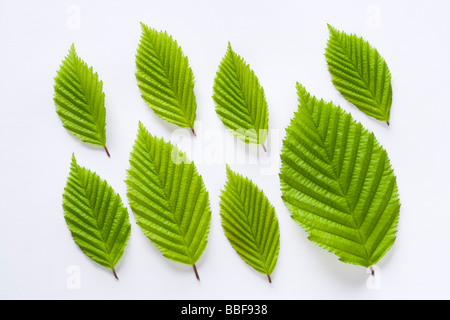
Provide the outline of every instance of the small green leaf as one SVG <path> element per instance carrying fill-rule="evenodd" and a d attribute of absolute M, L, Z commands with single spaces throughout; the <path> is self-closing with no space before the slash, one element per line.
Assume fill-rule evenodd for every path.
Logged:
<path fill-rule="evenodd" d="M 286 131 L 281 157 L 282 165 L 280 174 L 282 198 L 292 214 L 292 218 L 309 232 L 309 239 L 338 256 L 344 262 L 369 267 L 377 263 L 389 250 L 395 241 L 400 207 L 397 184 L 386 150 L 379 144 L 374 135 L 340 108 L 310 95 L 303 86 L 297 84 L 299 107 Z"/>
<path fill-rule="evenodd" d="M 175 146 L 170 143 L 152 136 L 140 122 L 139 129 L 133 149 L 130 156 L 130 167 L 128 171 L 126 180 L 129 203 L 139 225 L 145 234 L 160 250 L 164 256 L 174 261 L 192 265 L 198 279 L 199 278 L 195 264 L 201 256 L 206 246 L 211 217 L 208 193 L 205 188 L 202 178 L 198 173 L 194 163 L 189 160 L 186 155 Z"/>
<path fill-rule="evenodd" d="M 74 155 L 72 157 L 70 172 L 63 196 L 63 202 L 64 216 L 69 229 L 75 242 L 88 257 L 103 266 L 112 270 L 116 279 L 117 277 L 114 268 L 122 256 L 130 234 L 130 224 L 127 209 L 123 204 L 119 195 L 115 193 L 111 187 L 95 173 L 78 165 Z"/>
<path fill-rule="evenodd" d="M 136 76 L 142 97 L 157 115 L 164 120 L 181 127 L 190 128 L 195 136 L 194 125 L 196 117 L 196 110 L 197 106 L 194 91 L 194 76 L 188 61 L 181 48 L 173 38 L 166 32 L 160 32 L 141 23 L 142 33 L 136 56 Z"/>
<path fill-rule="evenodd" d="M 349 102 L 353 104 L 363 112 L 379 120 L 389 123 L 392 97 L 391 75 L 385 61 L 374 47 L 362 38 L 353 34 L 349 35 L 334 28 L 328 24 L 330 34 L 325 55 L 328 65 L 328 69 L 332 76 L 332 81 L 334 85 Z"/>
<path fill-rule="evenodd" d="M 244 60 L 232 50 L 230 42 L 228 45 L 228 49 L 220 64 L 215 78 L 213 90 L 213 99 L 216 104 L 216 112 L 224 125 L 232 131 L 234 135 L 246 143 L 262 145 L 265 151 L 266 149 L 264 145 L 268 134 L 268 109 L 263 88 L 260 84 L 254 72 Z"/>
<path fill-rule="evenodd" d="M 106 115 L 105 106 L 105 97 L 102 89 L 103 85 L 102 81 L 98 79 L 98 74 L 93 72 L 92 67 L 88 67 L 86 63 L 77 56 L 73 43 L 68 54 L 63 61 L 55 78 L 54 91 L 54 102 L 56 106 L 56 111 L 62 121 L 65 128 L 84 142 L 104 147 L 108 156 L 110 155 L 106 146 L 106 140 L 105 119 Z"/>
<path fill-rule="evenodd" d="M 221 195 L 220 210 L 222 221 L 222 225 L 226 235 L 232 246 L 245 262 L 259 272 L 267 275 L 269 282 L 272 282 L 270 277 L 276 265 L 280 244 L 279 236 L 280 237 L 278 221 L 273 207 L 265 195 L 251 180 L 233 172 L 227 164 L 227 182 Z"/>

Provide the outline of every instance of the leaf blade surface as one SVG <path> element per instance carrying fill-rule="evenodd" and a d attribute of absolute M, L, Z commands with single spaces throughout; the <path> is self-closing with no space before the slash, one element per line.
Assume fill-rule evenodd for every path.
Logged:
<path fill-rule="evenodd" d="M 193 163 L 175 146 L 170 143 L 151 135 L 140 122 L 137 137 L 130 156 L 130 167 L 126 174 L 127 194 L 129 202 L 138 224 L 144 233 L 158 248 L 164 256 L 174 261 L 195 266 L 206 246 L 211 216 L 209 201 L 209 196 L 202 179 Z"/>
<path fill-rule="evenodd" d="M 329 71 L 332 76 L 332 81 L 337 90 L 350 102 L 363 112 L 381 121 L 385 121 L 389 124 L 392 99 L 392 94 L 391 75 L 388 67 L 385 61 L 375 48 L 362 38 L 354 34 L 347 34 L 328 25 L 330 34 L 327 44 L 325 56 L 327 61 Z"/>
<path fill-rule="evenodd" d="M 194 75 L 189 63 L 188 59 L 175 39 L 166 32 L 158 31 L 141 23 L 142 31 L 141 37 L 136 56 L 136 77 L 141 93 L 143 99 L 160 118 L 164 120 L 184 128 L 189 128 L 194 132 L 194 125 L 196 117 L 196 100 L 194 90 Z"/>
<path fill-rule="evenodd" d="M 256 74 L 244 60 L 244 59 L 233 51 L 229 42 L 227 51 L 220 64 L 214 81 L 213 94 L 213 99 L 216 105 L 216 112 L 219 117 L 225 126 L 230 129 L 235 136 L 247 143 L 264 145 L 268 132 L 268 108 L 263 88 L 260 84 Z"/>
<path fill-rule="evenodd" d="M 64 127 L 81 140 L 87 143 L 104 147 L 108 154 L 106 146 L 106 121 L 105 96 L 103 92 L 103 82 L 99 79 L 98 74 L 81 59 L 77 56 L 73 43 L 68 54 L 62 62 L 60 67 L 54 80 L 54 102 L 56 107 L 56 111 L 62 121 Z"/>
<path fill-rule="evenodd" d="M 73 155 L 69 175 L 63 196 L 63 207 L 65 219 L 74 241 L 86 255 L 94 261 L 107 268 L 111 269 L 117 278 L 114 268 L 121 258 L 130 235 L 131 226 L 129 222 L 128 212 L 119 195 L 103 180 L 95 173 L 78 165 Z"/>
<path fill-rule="evenodd" d="M 329 251 L 334 253 L 344 262 L 370 267 L 379 261 L 389 250 L 395 241 L 400 205 L 396 180 L 387 153 L 378 142 L 373 134 L 366 130 L 347 113 L 340 108 L 311 96 L 302 85 L 297 84 L 299 99 L 299 107 L 286 131 L 281 157 L 282 165 L 280 172 L 281 187 L 283 200 L 291 212 L 292 218 L 302 226 L 309 234 L 309 239 Z"/>
<path fill-rule="evenodd" d="M 263 191 L 258 188 L 251 180 L 240 175 L 234 172 L 227 166 L 227 182 L 221 194 L 220 208 L 221 208 L 220 214 L 222 219 L 222 226 L 227 237 L 231 245 L 242 259 L 249 265 L 259 272 L 267 275 L 270 283 L 271 281 L 270 276 L 274 270 L 277 262 L 280 243 L 279 236 L 280 238 L 279 226 L 274 207 L 270 203 Z"/>

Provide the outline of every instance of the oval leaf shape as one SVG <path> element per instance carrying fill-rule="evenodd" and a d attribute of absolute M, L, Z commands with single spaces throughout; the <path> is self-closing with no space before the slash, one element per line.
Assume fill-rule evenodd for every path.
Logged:
<path fill-rule="evenodd" d="M 95 173 L 78 165 L 73 154 L 71 165 L 70 172 L 64 192 L 63 197 L 63 203 L 64 217 L 74 241 L 87 256 L 101 265 L 112 270 L 117 279 L 117 275 L 114 268 L 122 256 L 127 242 L 130 235 L 131 226 L 129 220 L 128 212 L 119 195 L 103 180 Z"/>
<path fill-rule="evenodd" d="M 194 92 L 194 76 L 187 57 L 184 54 L 181 48 L 173 38 L 166 32 L 158 31 L 141 23 L 142 29 L 141 37 L 136 56 L 136 76 L 142 97 L 145 101 L 158 116 L 164 120 L 184 128 L 190 128 L 195 136 L 194 125 L 196 117 L 196 100 Z"/>
<path fill-rule="evenodd" d="M 297 84 L 299 99 L 299 107 L 286 131 L 281 157 L 282 165 L 280 174 L 282 198 L 292 214 L 292 218 L 309 232 L 309 239 L 338 256 L 344 262 L 369 267 L 377 263 L 388 251 L 395 241 L 400 207 L 397 184 L 387 153 L 372 134 L 340 108 L 310 95 L 303 86 Z"/>
<path fill-rule="evenodd" d="M 230 42 L 228 44 L 228 49 L 220 64 L 215 78 L 213 90 L 213 99 L 216 105 L 216 112 L 224 125 L 232 131 L 234 135 L 243 141 L 250 144 L 260 144 L 266 151 L 265 143 L 268 133 L 268 108 L 263 88 L 260 84 L 254 72 L 244 60 L 232 50 Z"/>
<path fill-rule="evenodd" d="M 332 82 L 339 92 L 350 102 L 363 112 L 379 120 L 384 121 L 389 125 L 392 96 L 391 75 L 385 61 L 374 47 L 362 38 L 353 34 L 349 35 L 334 28 L 328 24 L 330 35 L 327 45 L 325 55 L 328 65 L 328 69 L 332 76 Z"/>
<path fill-rule="evenodd" d="M 130 206 L 136 218 L 137 223 L 145 234 L 160 250 L 164 256 L 174 261 L 192 265 L 198 279 L 199 278 L 195 264 L 202 254 L 207 244 L 211 215 L 208 193 L 205 188 L 202 178 L 198 173 L 194 163 L 189 160 L 186 155 L 175 146 L 170 143 L 152 136 L 140 122 L 139 129 L 133 149 L 130 156 L 130 167 L 127 173 L 127 194 Z"/>
<path fill-rule="evenodd" d="M 227 181 L 225 186 L 221 193 L 220 212 L 222 220 L 222 226 L 228 239 L 232 246 L 243 260 L 252 267 L 259 272 L 267 275 L 269 282 L 271 282 L 271 275 L 275 268 L 278 257 L 280 245 L 280 236 L 278 220 L 275 213 L 275 210 L 263 192 L 249 179 L 232 171 L 227 164 Z"/>
<path fill-rule="evenodd" d="M 106 147 L 106 123 L 105 96 L 103 92 L 103 83 L 99 78 L 97 73 L 82 60 L 77 55 L 74 44 L 72 44 L 68 54 L 63 61 L 54 80 L 54 102 L 56 106 L 56 111 L 62 121 L 65 128 L 80 139 L 87 143 L 104 147 L 108 157 L 110 153 Z"/>

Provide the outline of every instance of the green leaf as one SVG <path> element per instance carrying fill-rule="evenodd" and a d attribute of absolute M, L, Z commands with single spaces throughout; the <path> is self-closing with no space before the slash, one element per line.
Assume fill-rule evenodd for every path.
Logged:
<path fill-rule="evenodd" d="M 271 282 L 270 276 L 275 268 L 278 256 L 280 243 L 279 239 L 280 235 L 278 221 L 273 207 L 265 195 L 251 180 L 233 172 L 227 164 L 227 182 L 221 195 L 220 210 L 222 221 L 222 225 L 226 235 L 232 246 L 245 262 L 259 272 L 267 275 L 269 282 Z"/>
<path fill-rule="evenodd" d="M 309 232 L 309 239 L 338 256 L 341 261 L 366 267 L 374 265 L 388 252 L 395 240 L 400 207 L 397 184 L 387 153 L 375 138 L 374 134 L 368 131 L 341 108 L 317 99 L 309 94 L 302 85 L 297 84 L 299 99 L 299 107 L 286 131 L 281 157 L 282 165 L 280 174 L 282 198 L 292 214 L 292 218 Z"/>
<path fill-rule="evenodd" d="M 377 50 L 362 38 L 353 34 L 349 35 L 334 28 L 328 24 L 330 34 L 325 55 L 328 65 L 328 69 L 332 76 L 332 81 L 334 85 L 349 102 L 368 115 L 385 122 L 389 125 L 390 111 L 392 100 L 391 74 L 385 61 L 380 55 Z"/>
<path fill-rule="evenodd" d="M 139 225 L 145 234 L 160 250 L 164 256 L 174 261 L 192 265 L 198 279 L 199 278 L 195 264 L 202 254 L 206 246 L 211 217 L 208 193 L 205 188 L 202 178 L 198 173 L 194 163 L 189 160 L 186 155 L 175 146 L 170 143 L 152 136 L 140 122 L 139 129 L 133 149 L 130 156 L 130 167 L 128 171 L 126 180 L 129 203 Z"/>
<path fill-rule="evenodd" d="M 213 99 L 216 105 L 216 112 L 224 125 L 232 131 L 234 135 L 246 143 L 262 145 L 265 151 L 264 141 L 265 143 L 268 133 L 268 108 L 265 97 L 264 90 L 261 86 L 254 72 L 244 60 L 232 50 L 230 43 L 228 43 L 228 49 L 220 64 L 215 78 L 213 90 Z"/>
<path fill-rule="evenodd" d="M 164 120 L 181 127 L 190 128 L 195 136 L 194 125 L 196 117 L 196 110 L 197 106 L 194 91 L 194 76 L 192 70 L 189 65 L 188 59 L 183 53 L 182 49 L 172 37 L 166 32 L 160 32 L 141 23 L 142 33 L 136 56 L 136 76 L 142 97 L 157 115 Z"/>
<path fill-rule="evenodd" d="M 78 165 L 73 154 L 71 165 L 70 172 L 63 196 L 63 202 L 64 216 L 69 229 L 75 242 L 88 257 L 103 266 L 112 270 L 116 279 L 117 277 L 114 268 L 122 256 L 130 234 L 130 224 L 127 209 L 123 204 L 119 195 L 115 193 L 111 187 L 95 173 Z"/>
<path fill-rule="evenodd" d="M 102 89 L 103 85 L 102 81 L 98 79 L 98 74 L 93 72 L 92 67 L 88 67 L 86 63 L 77 56 L 73 43 L 68 54 L 63 61 L 54 80 L 54 102 L 56 106 L 56 111 L 62 121 L 65 128 L 84 142 L 104 147 L 108 157 L 109 153 L 106 144 L 105 118 L 106 114 L 105 107 L 105 97 Z"/>

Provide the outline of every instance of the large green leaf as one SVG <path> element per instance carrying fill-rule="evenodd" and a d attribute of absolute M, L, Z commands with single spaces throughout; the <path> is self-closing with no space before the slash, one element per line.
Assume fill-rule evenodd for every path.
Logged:
<path fill-rule="evenodd" d="M 280 237 L 278 221 L 273 207 L 263 192 L 251 180 L 240 175 L 232 171 L 227 164 L 227 181 L 220 197 L 221 199 L 220 205 L 221 211 L 222 225 L 226 235 L 232 246 L 245 262 L 259 272 L 267 275 L 269 282 L 272 282 L 270 277 L 276 265 L 280 244 L 279 237 Z"/>
<path fill-rule="evenodd" d="M 328 65 L 328 69 L 332 76 L 332 81 L 334 85 L 346 99 L 368 115 L 385 122 L 389 124 L 392 96 L 391 75 L 385 61 L 374 47 L 362 38 L 353 34 L 349 35 L 334 28 L 328 24 L 330 35 L 325 54 Z"/>
<path fill-rule="evenodd" d="M 112 270 L 116 279 L 117 277 L 114 268 L 122 256 L 125 247 L 130 234 L 130 224 L 127 209 L 123 204 L 119 195 L 115 193 L 111 187 L 95 173 L 78 165 L 74 155 L 72 158 L 70 172 L 63 196 L 63 202 L 64 216 L 70 231 L 75 242 L 87 256 L 99 264 Z"/>
<path fill-rule="evenodd" d="M 169 122 L 185 128 L 190 128 L 195 136 L 194 125 L 196 117 L 196 110 L 197 106 L 194 91 L 194 76 L 192 70 L 189 65 L 188 59 L 183 53 L 182 49 L 172 37 L 166 32 L 160 32 L 141 23 L 142 29 L 142 33 L 136 56 L 136 76 L 142 97 L 157 115 L 163 119 Z"/>
<path fill-rule="evenodd" d="M 152 136 L 140 122 L 136 140 L 130 156 L 130 167 L 128 171 L 126 180 L 129 203 L 139 225 L 148 238 L 158 247 L 165 257 L 178 262 L 193 265 L 197 278 L 199 278 L 195 264 L 202 254 L 206 246 L 211 217 L 208 193 L 205 188 L 202 178 L 198 173 L 194 164 L 175 146 L 170 143 Z"/>
<path fill-rule="evenodd" d="M 260 84 L 254 72 L 244 60 L 232 50 L 230 42 L 228 44 L 228 49 L 220 64 L 215 78 L 213 90 L 213 99 L 216 104 L 216 112 L 226 127 L 230 129 L 236 137 L 247 143 L 254 144 L 260 144 L 266 151 L 265 143 L 268 133 L 268 109 L 263 88 Z"/>
<path fill-rule="evenodd" d="M 372 134 L 340 108 L 310 95 L 303 86 L 297 84 L 299 99 L 299 107 L 286 131 L 281 157 L 282 165 L 280 174 L 282 197 L 292 214 L 292 218 L 305 228 L 309 235 L 309 239 L 338 256 L 344 262 L 368 267 L 377 263 L 393 245 L 395 239 L 400 206 L 396 181 L 387 153 Z"/>
<path fill-rule="evenodd" d="M 102 81 L 98 79 L 98 74 L 93 72 L 92 67 L 88 67 L 86 63 L 77 56 L 73 43 L 68 54 L 62 62 L 55 78 L 54 91 L 54 102 L 56 106 L 56 111 L 62 121 L 65 128 L 84 142 L 104 147 L 108 157 L 110 153 L 106 147 L 105 118 L 106 114 L 105 107 L 105 97 L 102 89 L 103 85 Z"/>

